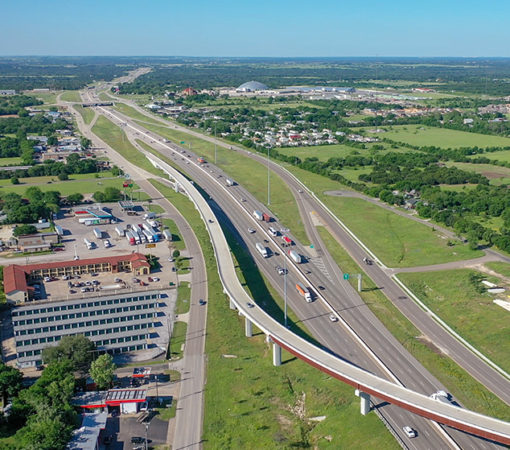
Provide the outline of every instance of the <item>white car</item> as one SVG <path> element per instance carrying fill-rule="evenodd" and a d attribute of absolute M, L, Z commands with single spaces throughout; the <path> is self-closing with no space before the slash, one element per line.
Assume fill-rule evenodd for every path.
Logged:
<path fill-rule="evenodd" d="M 336 322 L 338 321 L 338 317 L 336 315 L 332 314 L 331 315 L 330 313 L 329 318 L 331 322 Z"/>
<path fill-rule="evenodd" d="M 412 438 L 416 437 L 416 433 L 414 429 L 413 429 L 409 426 L 405 426 L 404 425 L 403 430 L 407 436 L 407 437 Z"/>
<path fill-rule="evenodd" d="M 104 247 L 107 248 L 111 247 L 111 245 L 108 239 L 107 239 L 103 241 Z"/>
<path fill-rule="evenodd" d="M 253 228 L 248 228 L 248 232 L 251 234 L 255 233 L 257 231 Z"/>
<path fill-rule="evenodd" d="M 160 278 L 156 277 L 154 277 L 152 278 L 154 282 L 159 282 L 160 280 Z"/>

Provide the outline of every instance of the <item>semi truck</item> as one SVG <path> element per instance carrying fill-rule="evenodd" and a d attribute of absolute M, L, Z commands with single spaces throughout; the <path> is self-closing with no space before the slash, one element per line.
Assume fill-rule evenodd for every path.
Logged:
<path fill-rule="evenodd" d="M 290 250 L 288 253 L 291 258 L 296 264 L 300 264 L 302 262 L 302 258 L 300 254 L 294 250 Z"/>
<path fill-rule="evenodd" d="M 135 237 L 131 231 L 127 231 L 125 235 L 126 237 L 126 238 L 130 244 L 131 245 L 135 245 L 136 243 Z"/>
<path fill-rule="evenodd" d="M 131 232 L 135 240 L 136 245 L 141 243 L 141 238 L 138 232 L 135 228 L 132 228 Z"/>
<path fill-rule="evenodd" d="M 166 240 L 170 241 L 174 240 L 172 238 L 172 234 L 169 229 L 168 231 L 167 229 L 165 230 L 163 230 L 163 235 Z"/>
<path fill-rule="evenodd" d="M 284 235 L 285 236 L 282 236 L 283 243 L 285 246 L 289 246 L 293 245 L 293 241 L 289 237 Z"/>
<path fill-rule="evenodd" d="M 94 227 L 93 232 L 96 238 L 101 239 L 102 237 L 102 231 L 99 229 Z"/>
<path fill-rule="evenodd" d="M 94 244 L 92 242 L 85 238 L 84 241 L 85 244 L 89 250 L 94 248 Z"/>
<path fill-rule="evenodd" d="M 226 178 L 226 182 L 227 186 L 232 186 L 236 185 L 236 182 L 235 181 L 228 178 Z"/>
<path fill-rule="evenodd" d="M 261 243 L 257 242 L 256 245 L 257 251 L 265 258 L 269 257 L 268 256 L 268 252 L 266 247 Z"/>
<path fill-rule="evenodd" d="M 201 164 L 205 163 L 207 161 L 203 158 L 205 157 L 198 157 L 197 160 L 198 163 Z"/>
<path fill-rule="evenodd" d="M 117 227 L 116 225 L 115 230 L 119 237 L 123 237 L 125 235 L 125 231 L 122 227 L 118 226 Z"/>
<path fill-rule="evenodd" d="M 256 209 L 253 213 L 253 215 L 257 220 L 262 221 L 263 219 L 263 213 L 257 210 Z"/>
<path fill-rule="evenodd" d="M 55 232 L 56 232 L 58 236 L 63 236 L 64 232 L 63 234 L 63 228 L 59 225 L 55 225 Z"/>
<path fill-rule="evenodd" d="M 296 285 L 296 288 L 299 293 L 304 297 L 307 302 L 312 302 L 312 297 L 310 292 L 307 287 L 306 287 L 301 283 L 298 282 Z"/>
<path fill-rule="evenodd" d="M 148 230 L 144 230 L 146 229 L 142 230 L 143 235 L 144 235 L 149 243 L 153 243 L 154 241 L 154 235 L 147 231 Z"/>

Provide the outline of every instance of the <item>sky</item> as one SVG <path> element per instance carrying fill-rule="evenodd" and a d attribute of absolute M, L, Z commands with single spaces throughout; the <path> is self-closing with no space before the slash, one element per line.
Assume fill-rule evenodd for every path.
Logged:
<path fill-rule="evenodd" d="M 23 55 L 210 56 L 316 56 L 416 56 L 420 57 L 443 56 L 495 56 L 510 57 L 510 0 L 388 0 L 384 1 L 370 0 L 320 0 L 314 1 L 290 0 L 190 0 L 186 1 L 166 0 L 7 0 L 2 2 L 0 22 L 0 56 Z"/>

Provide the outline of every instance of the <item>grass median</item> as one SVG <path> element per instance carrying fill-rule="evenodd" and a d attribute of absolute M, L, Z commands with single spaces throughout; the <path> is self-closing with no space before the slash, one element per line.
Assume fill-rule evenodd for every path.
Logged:
<path fill-rule="evenodd" d="M 81 115 L 83 119 L 85 124 L 89 125 L 92 121 L 95 115 L 95 111 L 91 108 L 88 108 L 90 107 L 85 108 L 81 105 L 73 105 L 73 108 Z"/>
<path fill-rule="evenodd" d="M 503 420 L 510 420 L 510 411 L 507 405 L 473 378 L 423 336 L 420 332 L 384 295 L 368 277 L 363 275 L 363 290 L 360 294 L 365 303 L 399 342 L 428 370 L 444 384 L 448 389 L 466 408 L 491 416 L 497 417 Z M 363 273 L 359 266 L 324 227 L 319 227 L 319 231 L 325 245 L 343 272 L 350 273 Z M 351 278 L 349 282 L 356 288 L 357 280 Z"/>
<path fill-rule="evenodd" d="M 176 360 L 182 358 L 185 344 L 186 340 L 187 322 L 177 321 L 174 324 L 170 341 L 169 350 L 169 359 Z"/>
<path fill-rule="evenodd" d="M 156 181 L 151 180 L 155 187 L 177 207 L 189 223 L 193 223 L 195 233 L 201 245 L 207 269 L 208 285 L 208 310 L 206 347 L 207 359 L 207 383 L 205 387 L 204 448 L 237 448 L 254 449 L 263 448 L 274 449 L 298 447 L 343 448 L 355 448 L 376 446 L 382 450 L 398 447 L 375 414 L 359 416 L 359 400 L 354 396 L 352 388 L 318 371 L 284 352 L 282 367 L 273 367 L 270 355 L 270 348 L 265 342 L 264 335 L 259 333 L 250 339 L 245 338 L 242 319 L 230 309 L 217 273 L 216 261 L 207 231 L 192 203 L 185 197 Z M 312 422 L 308 418 L 326 415 L 323 421 Z"/>
<path fill-rule="evenodd" d="M 92 132 L 104 141 L 111 147 L 129 161 L 139 167 L 151 173 L 159 176 L 162 175 L 162 171 L 154 167 L 142 153 L 131 144 L 126 135 L 119 127 L 102 115 L 101 114 L 92 128 Z"/>

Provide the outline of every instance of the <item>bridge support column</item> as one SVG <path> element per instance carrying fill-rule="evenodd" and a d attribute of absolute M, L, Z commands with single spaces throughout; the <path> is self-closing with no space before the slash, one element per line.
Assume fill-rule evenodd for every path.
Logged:
<path fill-rule="evenodd" d="M 276 366 L 280 366 L 281 364 L 281 347 L 277 344 L 273 342 L 273 365 Z"/>
<path fill-rule="evenodd" d="M 247 318 L 249 317 L 245 317 L 245 336 L 248 337 L 252 337 L 253 333 L 252 332 L 252 322 Z"/>
<path fill-rule="evenodd" d="M 355 392 L 356 396 L 360 397 L 360 413 L 363 415 L 367 415 L 370 411 L 370 395 L 361 391 L 357 390 Z"/>
<path fill-rule="evenodd" d="M 229 305 L 231 310 L 235 310 L 236 308 L 236 307 L 232 299 L 230 297 L 230 301 Z"/>

